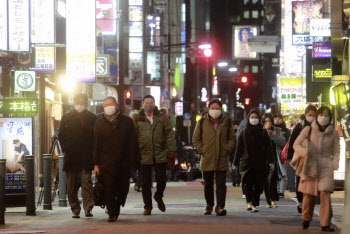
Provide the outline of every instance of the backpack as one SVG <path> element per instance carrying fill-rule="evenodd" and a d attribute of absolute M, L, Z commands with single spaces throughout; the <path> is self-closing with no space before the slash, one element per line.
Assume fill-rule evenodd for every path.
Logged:
<path fill-rule="evenodd" d="M 104 195 L 103 186 L 100 180 L 102 179 L 98 176 L 96 176 L 96 182 L 93 188 L 93 194 L 95 206 L 100 206 L 103 210 L 105 207 L 105 202 Z"/>

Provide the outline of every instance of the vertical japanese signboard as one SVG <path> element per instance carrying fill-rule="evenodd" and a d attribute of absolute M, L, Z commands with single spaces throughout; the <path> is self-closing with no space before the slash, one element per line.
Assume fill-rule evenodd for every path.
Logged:
<path fill-rule="evenodd" d="M 54 43 L 55 41 L 55 0 L 31 0 L 31 43 Z"/>
<path fill-rule="evenodd" d="M 82 12 L 82 6 L 80 1 L 72 0 L 66 0 L 66 7 L 67 11 L 66 20 L 66 74 L 67 78 L 79 82 L 96 82 L 95 72 L 96 38 L 95 26 L 96 8 L 96 4 L 95 0 L 84 0 L 84 12 Z"/>
<path fill-rule="evenodd" d="M 8 25 L 9 51 L 30 51 L 30 25 L 29 0 L 8 0 Z"/>
<path fill-rule="evenodd" d="M 55 48 L 53 47 L 36 47 L 35 50 L 35 67 L 28 70 L 36 71 L 38 73 L 54 73 L 55 71 Z"/>
<path fill-rule="evenodd" d="M 24 159 L 26 155 L 33 155 L 33 149 L 32 118 L 0 118 L 0 148 L 1 158 L 6 160 L 6 171 L 9 173 L 6 173 L 5 192 L 7 194 L 12 194 L 25 193 L 26 186 L 25 188 L 26 181 Z"/>
<path fill-rule="evenodd" d="M 118 84 L 118 51 L 117 36 L 103 36 L 103 42 L 104 54 L 109 55 L 109 76 L 104 78 L 104 83 L 107 84 Z"/>
<path fill-rule="evenodd" d="M 8 46 L 8 27 L 7 8 L 7 0 L 0 0 L 0 50 L 7 50 Z"/>
<path fill-rule="evenodd" d="M 116 0 L 97 0 L 96 3 L 96 17 L 97 21 L 96 22 L 97 26 L 101 31 L 102 35 L 115 35 L 116 33 Z"/>
<path fill-rule="evenodd" d="M 147 15 L 146 18 L 146 47 L 151 48 L 155 48 L 160 47 L 160 15 L 152 14 L 154 15 Z"/>

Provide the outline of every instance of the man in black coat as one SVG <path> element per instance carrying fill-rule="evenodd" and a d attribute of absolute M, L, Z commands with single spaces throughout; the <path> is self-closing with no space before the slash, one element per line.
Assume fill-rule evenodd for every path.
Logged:
<path fill-rule="evenodd" d="M 91 212 L 94 205 L 93 194 L 93 190 L 91 178 L 93 167 L 93 151 L 94 131 L 93 127 L 96 119 L 96 115 L 86 110 L 88 99 L 86 94 L 77 94 L 74 98 L 74 110 L 70 111 L 62 116 L 62 118 L 59 129 L 58 138 L 61 145 L 62 149 L 65 154 L 64 159 L 64 166 L 63 170 L 66 172 L 67 178 L 67 190 L 69 203 L 73 214 L 73 218 L 79 218 L 81 209 L 78 196 L 78 191 L 81 183 L 83 202 L 83 207 L 85 211 L 85 217 L 93 217 Z"/>
<path fill-rule="evenodd" d="M 108 97 L 103 101 L 104 113 L 99 114 L 95 123 L 95 144 L 94 163 L 95 167 L 94 171 L 102 181 L 104 189 L 104 195 L 109 217 L 107 222 L 113 222 L 118 218 L 120 211 L 120 206 L 124 206 L 125 204 L 130 185 L 131 169 L 135 167 L 138 168 L 140 163 L 140 152 L 135 128 L 131 118 L 122 114 L 118 108 L 118 103 L 114 97 Z"/>

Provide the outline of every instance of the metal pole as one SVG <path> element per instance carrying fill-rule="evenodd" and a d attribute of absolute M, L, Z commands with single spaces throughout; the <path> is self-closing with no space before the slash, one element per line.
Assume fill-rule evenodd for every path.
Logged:
<path fill-rule="evenodd" d="M 64 158 L 64 154 L 59 154 L 58 158 L 59 160 L 59 207 L 67 207 L 67 201 L 66 197 L 67 189 L 67 185 L 66 174 L 64 170 L 63 172 Z"/>
<path fill-rule="evenodd" d="M 5 224 L 5 179 L 6 163 L 6 159 L 0 159 L 0 225 L 1 225 Z"/>
<path fill-rule="evenodd" d="M 32 216 L 36 215 L 35 210 L 36 210 L 35 203 L 35 195 L 34 170 L 35 172 L 34 165 L 34 156 L 32 155 L 29 155 L 25 156 L 26 179 L 26 215 L 31 216 Z"/>
<path fill-rule="evenodd" d="M 52 161 L 52 155 L 50 154 L 43 154 L 44 168 L 44 202 L 43 209 L 46 210 L 52 210 L 52 200 L 51 196 L 52 184 L 51 177 L 52 177 L 51 173 Z"/>

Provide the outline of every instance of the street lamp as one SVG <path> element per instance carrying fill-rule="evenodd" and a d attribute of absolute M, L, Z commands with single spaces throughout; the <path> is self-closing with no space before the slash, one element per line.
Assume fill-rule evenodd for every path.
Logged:
<path fill-rule="evenodd" d="M 208 58 L 209 56 L 210 58 L 213 52 L 212 51 L 212 50 L 213 49 L 207 48 L 209 49 L 205 49 L 203 53 L 204 53 L 204 55 Z"/>
<path fill-rule="evenodd" d="M 226 62 L 219 62 L 217 65 L 220 67 L 224 67 L 228 66 L 228 63 Z"/>
<path fill-rule="evenodd" d="M 232 67 L 228 69 L 230 73 L 231 72 L 236 72 L 238 69 L 234 67 Z"/>
<path fill-rule="evenodd" d="M 202 44 L 197 47 L 200 49 L 210 49 L 211 48 L 211 44 Z"/>
<path fill-rule="evenodd" d="M 70 92 L 74 91 L 76 84 L 76 83 L 73 79 L 69 79 L 65 76 L 63 74 L 60 78 L 60 84 L 61 88 L 65 91 Z"/>

